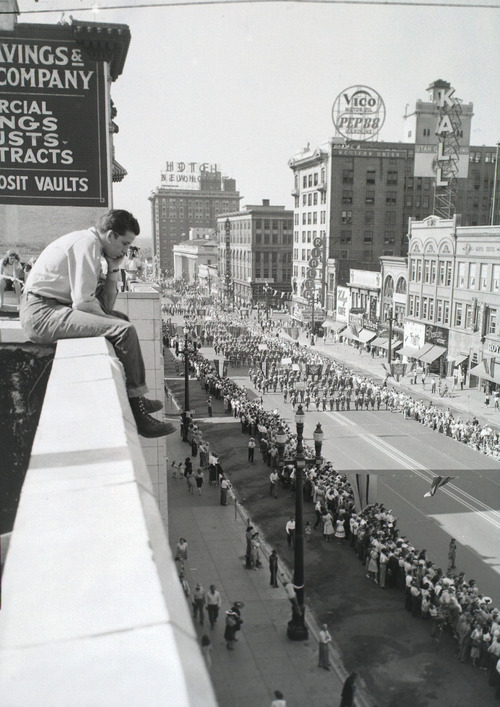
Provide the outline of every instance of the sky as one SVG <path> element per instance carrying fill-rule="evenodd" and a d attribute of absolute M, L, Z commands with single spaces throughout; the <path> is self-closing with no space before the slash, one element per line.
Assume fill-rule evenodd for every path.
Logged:
<path fill-rule="evenodd" d="M 386 120 L 377 140 L 404 141 L 404 111 L 411 111 L 417 99 L 427 99 L 427 86 L 437 79 L 445 79 L 456 89 L 455 97 L 474 104 L 471 144 L 494 145 L 500 140 L 500 107 L 498 43 L 500 36 L 500 3 L 490 0 L 495 9 L 481 9 L 482 2 L 471 2 L 472 8 L 297 2 L 242 2 L 162 7 L 135 7 L 141 0 L 88 0 L 18 0 L 21 12 L 18 21 L 51 24 L 66 19 L 128 24 L 132 38 L 122 75 L 112 84 L 111 95 L 116 107 L 119 132 L 114 138 L 116 160 L 129 172 L 123 182 L 114 185 L 114 208 L 127 208 L 139 218 L 142 236 L 151 237 L 151 212 L 148 197 L 159 182 L 167 161 L 219 163 L 223 175 L 236 179 L 242 205 L 262 203 L 263 198 L 292 209 L 293 174 L 287 162 L 309 143 L 314 148 L 333 136 L 332 108 L 335 97 L 350 85 L 369 85 L 382 96 L 386 109 Z M 132 7 L 119 10 L 115 5 L 128 3 Z M 99 4 L 113 9 L 95 9 Z"/>

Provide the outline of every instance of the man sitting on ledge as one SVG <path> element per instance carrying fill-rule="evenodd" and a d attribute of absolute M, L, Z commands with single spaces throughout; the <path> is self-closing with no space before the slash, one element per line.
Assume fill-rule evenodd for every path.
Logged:
<path fill-rule="evenodd" d="M 152 438 L 163 436 L 172 431 L 172 426 L 149 415 L 164 407 L 160 400 L 151 400 L 144 397 L 148 389 L 145 380 L 145 367 L 136 330 L 123 313 L 112 310 L 116 299 L 120 263 L 140 230 L 138 222 L 130 212 L 112 209 L 101 217 L 96 228 L 73 232 L 58 238 L 47 246 L 38 258 L 29 274 L 20 306 L 20 320 L 24 331 L 31 341 L 45 344 L 66 338 L 105 337 L 113 346 L 117 357 L 123 366 L 128 397 L 140 436 Z"/>

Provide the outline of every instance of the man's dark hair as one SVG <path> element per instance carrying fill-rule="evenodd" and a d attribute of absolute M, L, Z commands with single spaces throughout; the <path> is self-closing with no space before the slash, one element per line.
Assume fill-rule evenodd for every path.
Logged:
<path fill-rule="evenodd" d="M 129 212 L 125 210 L 114 209 L 107 212 L 99 219 L 98 228 L 101 232 L 105 232 L 111 230 L 120 235 L 124 235 L 129 230 L 137 236 L 140 232 L 140 227 L 136 218 Z"/>

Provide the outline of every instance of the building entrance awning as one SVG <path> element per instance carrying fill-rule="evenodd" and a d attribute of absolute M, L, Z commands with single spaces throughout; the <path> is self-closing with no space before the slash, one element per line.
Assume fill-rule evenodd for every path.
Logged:
<path fill-rule="evenodd" d="M 418 348 L 410 346 L 403 346 L 403 347 L 398 353 L 403 356 L 405 356 L 411 358 L 417 358 L 417 354 L 419 350 Z"/>
<path fill-rule="evenodd" d="M 356 341 L 359 341 L 359 339 L 357 335 L 356 335 L 350 325 L 342 332 L 342 336 L 348 339 Z"/>
<path fill-rule="evenodd" d="M 497 372 L 497 366 L 494 364 L 492 368 L 491 363 L 491 359 L 488 359 L 488 361 L 482 360 L 480 364 L 470 369 L 470 374 L 489 381 L 495 383 L 500 384 L 500 371 Z"/>
<path fill-rule="evenodd" d="M 398 347 L 402 345 L 403 342 L 399 339 L 398 338 L 394 338 L 391 342 L 391 349 L 394 350 Z M 384 350 L 388 350 L 389 346 L 389 341 L 387 338 L 381 346 Z"/>
<path fill-rule="evenodd" d="M 376 337 L 376 332 L 366 329 L 362 329 L 359 331 L 358 338 L 362 343 L 367 343 L 369 342 Z"/>
<path fill-rule="evenodd" d="M 330 329 L 335 332 L 339 332 L 346 328 L 346 323 L 341 321 L 335 321 L 330 319 L 326 319 L 324 323 L 323 321 L 322 327 Z"/>
<path fill-rule="evenodd" d="M 373 340 L 371 342 L 371 346 L 374 347 L 383 347 L 385 343 L 389 342 L 387 337 L 382 337 L 378 336 Z"/>
<path fill-rule="evenodd" d="M 446 347 L 439 346 L 434 344 L 430 349 L 423 353 L 419 358 L 423 362 L 430 364 L 436 360 L 446 352 Z"/>
<path fill-rule="evenodd" d="M 448 352 L 447 359 L 448 361 L 453 363 L 455 367 L 461 364 L 468 359 L 468 354 L 464 354 L 450 355 Z"/>

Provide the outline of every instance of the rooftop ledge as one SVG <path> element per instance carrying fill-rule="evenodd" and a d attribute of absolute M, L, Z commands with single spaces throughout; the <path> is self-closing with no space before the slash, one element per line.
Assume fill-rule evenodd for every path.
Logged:
<path fill-rule="evenodd" d="M 126 394 L 121 369 L 107 340 L 92 338 L 59 341 L 4 568 L 0 617 L 0 704 L 6 707 L 46 704 L 52 707 L 82 706 L 165 705 L 217 705 L 170 550 Z"/>

